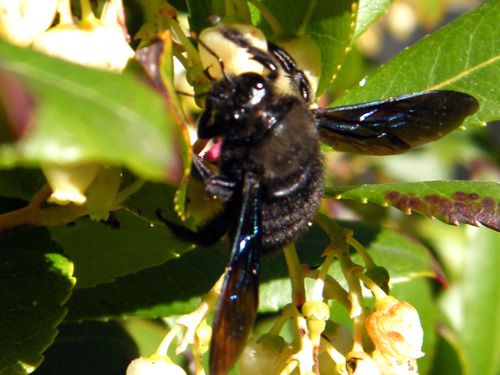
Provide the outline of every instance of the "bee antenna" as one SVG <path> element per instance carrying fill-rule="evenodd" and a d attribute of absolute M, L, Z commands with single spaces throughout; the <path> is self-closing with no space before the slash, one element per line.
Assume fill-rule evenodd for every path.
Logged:
<path fill-rule="evenodd" d="M 209 47 L 201 40 L 198 40 L 198 43 L 211 55 L 215 58 L 217 59 L 220 68 L 225 80 L 226 80 L 233 84 L 233 82 L 229 75 L 226 73 L 223 60 Z M 209 74 L 208 69 L 208 68 L 204 70 L 206 75 L 210 80 L 214 81 L 214 78 Z"/>

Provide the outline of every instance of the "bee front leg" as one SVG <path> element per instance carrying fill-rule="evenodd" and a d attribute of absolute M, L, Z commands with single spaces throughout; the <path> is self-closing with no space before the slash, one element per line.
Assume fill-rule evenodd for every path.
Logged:
<path fill-rule="evenodd" d="M 236 183 L 225 176 L 217 173 L 213 171 L 196 155 L 193 160 L 193 174 L 199 178 L 204 182 L 205 186 L 205 190 L 210 194 L 224 201 L 228 201 L 232 197 L 234 190 L 236 186 Z"/>

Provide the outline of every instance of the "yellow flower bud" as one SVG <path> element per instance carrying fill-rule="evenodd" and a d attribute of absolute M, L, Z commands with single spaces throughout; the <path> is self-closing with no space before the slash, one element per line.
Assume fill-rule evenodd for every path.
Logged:
<path fill-rule="evenodd" d="M 303 304 L 302 308 L 302 312 L 304 316 L 308 319 L 313 318 L 319 320 L 325 321 L 329 319 L 330 311 L 328 304 L 321 301 L 308 301 Z"/>
<path fill-rule="evenodd" d="M 391 296 L 387 296 L 378 300 L 375 305 L 375 311 L 367 318 L 365 323 L 367 332 L 375 346 L 383 355 L 391 357 L 397 360 L 405 360 L 409 358 L 421 358 L 424 354 L 421 349 L 423 341 L 423 332 L 418 314 L 415 308 L 410 304 L 406 302 L 401 302 Z"/>
<path fill-rule="evenodd" d="M 289 359 L 293 353 L 292 347 L 284 341 L 283 337 L 267 334 L 257 337 L 253 337 L 248 343 L 242 354 L 238 364 L 240 375 L 276 375 L 280 374 Z"/>
<path fill-rule="evenodd" d="M 130 363 L 126 371 L 126 375 L 166 375 L 164 374 L 173 375 L 186 375 L 186 372 L 179 366 L 171 362 L 169 358 L 165 357 L 151 358 L 142 358 L 142 357 L 134 360 Z"/>
<path fill-rule="evenodd" d="M 52 23 L 55 15 L 58 0 L 0 0 L 0 38 L 4 39 L 12 43 L 22 46 L 28 46 L 32 42 L 36 35 L 46 30 Z"/>
<path fill-rule="evenodd" d="M 52 194 L 48 200 L 49 202 L 63 205 L 64 204 L 72 203 L 80 205 L 84 204 L 86 201 L 85 191 L 94 179 L 99 168 L 99 164 L 89 163 L 90 164 L 70 165 L 66 166 L 48 165 L 42 165 L 42 169 L 52 190 Z"/>
<path fill-rule="evenodd" d="M 320 336 L 324 330 L 326 325 L 326 322 L 329 318 L 330 313 L 329 306 L 325 303 L 321 301 L 307 301 L 302 307 L 302 313 L 307 320 L 307 325 L 309 333 L 311 339 L 315 344 L 319 344 Z"/>
<path fill-rule="evenodd" d="M 254 72 L 258 74 L 263 74 L 264 68 L 262 64 L 257 62 L 252 57 L 245 49 L 238 46 L 222 36 L 217 27 L 210 27 L 203 30 L 200 34 L 199 38 L 201 42 L 213 51 L 217 57 L 223 61 L 226 74 L 233 75 L 239 75 L 246 72 Z M 252 25 L 234 24 L 229 27 L 234 29 L 250 42 L 251 45 L 258 49 L 267 51 L 267 42 L 263 32 Z M 216 57 L 207 51 L 200 42 L 199 48 L 200 58 L 204 68 L 208 68 L 208 72 L 213 79 L 220 79 L 223 77 L 219 62 Z"/>
<path fill-rule="evenodd" d="M 198 343 L 199 349 L 201 353 L 204 353 L 209 350 L 211 336 L 212 334 L 212 327 L 207 324 L 206 319 L 204 319 L 199 325 L 196 329 L 196 336 Z"/>
<path fill-rule="evenodd" d="M 370 354 L 374 360 L 377 364 L 379 368 L 384 375 L 418 375 L 418 370 L 417 363 L 415 358 L 400 359 L 396 359 L 385 355 L 378 350 L 376 350 Z"/>
<path fill-rule="evenodd" d="M 53 56 L 68 60 L 88 67 L 119 72 L 124 69 L 129 59 L 134 56 L 134 52 L 128 44 L 121 28 L 117 26 L 111 26 L 104 24 L 97 20 L 82 25 L 72 24 L 61 24 L 39 35 L 33 42 L 33 47 L 38 50 Z"/>

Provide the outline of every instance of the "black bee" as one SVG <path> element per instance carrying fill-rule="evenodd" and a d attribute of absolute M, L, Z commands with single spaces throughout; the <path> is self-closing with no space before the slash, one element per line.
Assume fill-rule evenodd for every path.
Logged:
<path fill-rule="evenodd" d="M 266 51 L 255 48 L 237 31 L 221 26 L 220 33 L 231 42 L 244 49 L 266 69 L 264 75 L 249 73 L 232 76 L 225 74 L 224 78 L 213 82 L 206 99 L 205 108 L 198 122 L 198 136 L 203 139 L 215 138 L 222 141 L 218 173 L 213 172 L 196 155 L 193 164 L 195 173 L 203 179 L 207 191 L 225 201 L 224 210 L 195 233 L 184 228 L 169 224 L 179 236 L 201 244 L 216 242 L 226 232 L 231 243 L 231 256 L 216 310 L 212 335 L 209 367 L 211 375 L 226 374 L 233 366 L 244 346 L 255 319 L 258 305 L 259 272 L 262 255 L 282 247 L 297 238 L 308 226 L 316 214 L 323 191 L 322 161 L 318 142 L 323 141 L 338 150 L 380 155 L 401 153 L 412 147 L 437 139 L 454 129 L 478 109 L 478 101 L 469 95 L 452 91 L 430 91 L 358 105 L 327 109 L 310 109 L 312 95 L 309 82 L 290 55 L 271 43 Z M 277 80 L 284 78 L 288 85 L 277 84 Z"/>

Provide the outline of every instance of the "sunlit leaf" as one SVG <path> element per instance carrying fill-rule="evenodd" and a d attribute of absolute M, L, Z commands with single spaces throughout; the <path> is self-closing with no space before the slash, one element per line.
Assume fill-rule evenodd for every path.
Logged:
<path fill-rule="evenodd" d="M 155 180 L 175 182 L 180 176 L 180 163 L 172 136 L 175 126 L 162 97 L 136 78 L 127 74 L 119 75 L 86 68 L 60 60 L 26 49 L 19 48 L 0 41 L 0 72 L 13 83 L 8 86 L 0 83 L 0 89 L 4 93 L 14 85 L 29 96 L 23 109 L 28 115 L 23 118 L 8 116 L 7 123 L 1 123 L 0 127 L 6 127 L 13 134 L 12 139 L 0 144 L 0 167 L 10 167 L 16 165 L 36 166 L 40 163 L 71 164 L 91 161 L 126 166 L 140 176 Z M 13 102 L 1 99 L 4 95 L 0 99 L 0 106 L 4 105 L 4 112 L 12 108 Z"/>
<path fill-rule="evenodd" d="M 51 237 L 75 263 L 75 275 L 78 280 L 77 288 L 85 288 L 112 281 L 117 277 L 134 273 L 163 263 L 168 260 L 179 257 L 183 253 L 191 249 L 192 245 L 180 242 L 166 226 L 161 223 L 151 221 L 145 218 L 125 212 L 119 212 L 113 218 L 111 224 L 106 224 L 89 220 L 82 220 L 71 226 L 50 228 Z"/>
<path fill-rule="evenodd" d="M 413 46 L 405 50 L 388 63 L 381 67 L 372 75 L 363 80 L 361 85 L 349 91 L 333 105 L 354 104 L 427 90 L 448 89 L 468 93 L 480 101 L 480 110 L 466 120 L 465 125 L 478 124 L 500 119 L 500 87 L 494 78 L 500 76 L 500 49 L 498 45 L 500 38 L 500 30 L 498 26 L 498 15 L 500 11 L 500 1 L 489 1 L 476 10 L 462 16 L 450 23 L 431 35 L 424 38 Z"/>
<path fill-rule="evenodd" d="M 354 36 L 355 40 L 357 38 L 367 30 L 370 25 L 374 23 L 377 19 L 387 12 L 387 10 L 394 0 L 359 0 L 359 7 Z"/>
<path fill-rule="evenodd" d="M 443 325 L 439 325 L 437 328 L 438 334 L 438 339 L 436 345 L 436 352 L 433 359 L 431 375 L 453 374 L 464 373 L 463 367 L 465 356 L 462 348 L 458 340 L 456 333 L 449 328 Z"/>
<path fill-rule="evenodd" d="M 386 206 L 389 205 L 410 214 L 414 211 L 449 224 L 457 225 L 461 223 L 476 225 L 482 224 L 496 230 L 500 230 L 500 213 L 499 209 L 500 189 L 500 184 L 493 182 L 467 181 L 429 181 L 427 182 L 405 183 L 397 183 L 373 185 L 326 187 L 326 195 L 339 199 L 352 199 L 364 202 L 370 202 Z"/>

